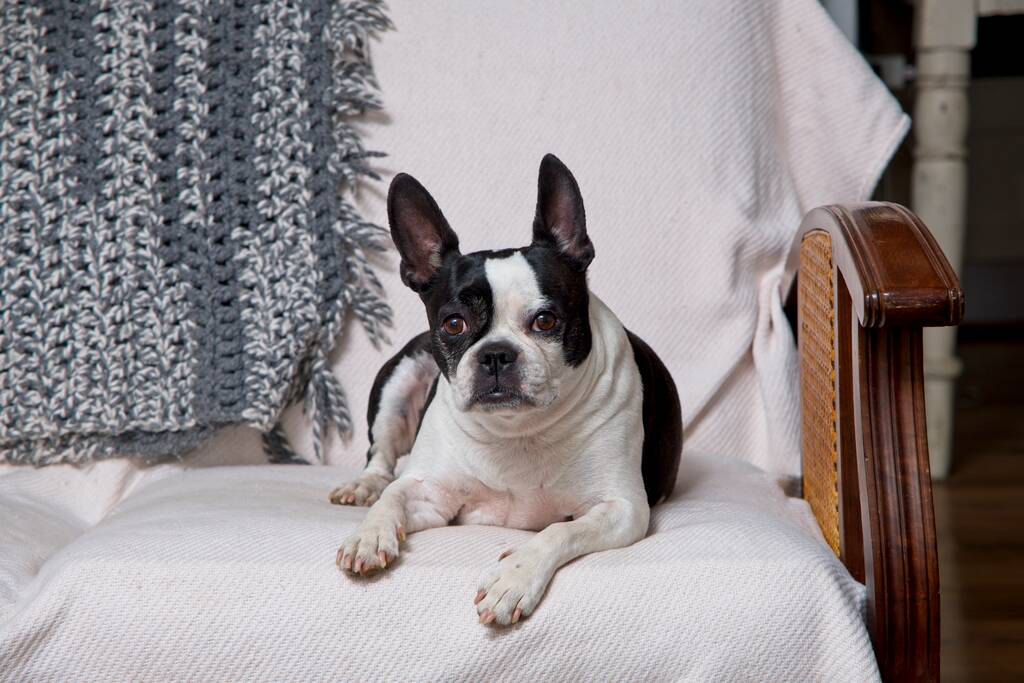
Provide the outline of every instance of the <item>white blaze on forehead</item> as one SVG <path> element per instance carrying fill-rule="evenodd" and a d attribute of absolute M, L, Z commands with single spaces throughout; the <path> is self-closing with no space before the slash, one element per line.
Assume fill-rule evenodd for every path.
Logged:
<path fill-rule="evenodd" d="M 510 327 L 514 330 L 519 329 L 524 325 L 526 312 L 534 312 L 543 304 L 544 300 L 534 271 L 521 252 L 516 252 L 510 256 L 503 258 L 493 258 L 485 260 L 485 273 L 492 292 L 494 311 L 492 327 Z"/>

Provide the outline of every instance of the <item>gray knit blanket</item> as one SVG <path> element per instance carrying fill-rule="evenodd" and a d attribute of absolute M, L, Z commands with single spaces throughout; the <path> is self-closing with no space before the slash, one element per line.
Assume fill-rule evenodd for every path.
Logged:
<path fill-rule="evenodd" d="M 390 26 L 381 3 L 374 0 L 112 0 L 53 1 L 3 0 L 0 11 L 0 461 L 27 463 L 81 462 L 112 455 L 177 456 L 197 446 L 221 425 L 244 424 L 260 429 L 272 460 L 297 460 L 278 425 L 284 407 L 300 400 L 311 420 L 318 460 L 321 438 L 330 425 L 345 433 L 352 426 L 342 387 L 329 370 L 328 357 L 347 315 L 354 315 L 375 341 L 391 319 L 367 256 L 385 245 L 385 231 L 364 221 L 342 193 L 373 172 L 351 120 L 379 104 L 368 52 L 370 37 Z"/>

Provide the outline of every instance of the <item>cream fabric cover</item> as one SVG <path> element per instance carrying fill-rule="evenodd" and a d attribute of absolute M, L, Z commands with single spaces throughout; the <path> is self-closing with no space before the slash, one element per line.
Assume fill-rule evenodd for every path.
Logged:
<path fill-rule="evenodd" d="M 369 146 L 389 152 L 378 168 L 413 173 L 432 191 L 468 250 L 525 244 L 530 233 L 537 166 L 548 150 L 560 156 L 580 180 L 597 257 L 590 271 L 592 289 L 664 358 L 681 390 L 687 442 L 678 499 L 656 512 L 651 537 L 634 547 L 583 558 L 558 575 L 536 616 L 498 636 L 472 622 L 472 584 L 480 570 L 523 532 L 455 527 L 417 536 L 393 576 L 351 585 L 333 569 L 334 549 L 363 510 L 327 508 L 325 493 L 363 463 L 367 440 L 362 417 L 374 375 L 387 356 L 426 325 L 421 304 L 398 280 L 393 253 L 384 257 L 385 282 L 396 319 L 393 348 L 376 350 L 354 329 L 345 334 L 335 366 L 353 405 L 358 431 L 348 444 L 329 438 L 327 459 L 341 469 L 238 468 L 180 473 L 177 465 L 143 469 L 128 461 L 104 462 L 85 469 L 0 470 L 0 679 L 55 678 L 168 679 L 189 669 L 193 679 L 254 677 L 364 679 L 375 673 L 418 678 L 533 674 L 548 679 L 611 677 L 618 671 L 697 680 L 866 680 L 875 674 L 860 610 L 863 593 L 764 480 L 743 465 L 693 456 L 743 459 L 778 477 L 799 472 L 796 346 L 781 311 L 779 286 L 786 251 L 803 214 L 817 204 L 865 199 L 907 126 L 907 118 L 814 0 L 712 0 L 585 3 L 391 0 L 396 30 L 373 49 L 387 112 L 364 124 Z M 263 460 L 255 433 L 234 428 L 217 435 L 189 463 L 255 463 Z M 384 184 L 364 189 L 359 201 L 373 219 L 384 223 Z M 306 422 L 293 410 L 289 430 L 302 449 L 311 450 Z M 118 503 L 140 481 L 147 487 Z"/>
<path fill-rule="evenodd" d="M 804 213 L 823 203 L 865 200 L 908 126 L 907 116 L 815 0 L 716 0 L 574 3 L 533 0 L 499 3 L 463 0 L 440 3 L 395 0 L 389 3 L 396 30 L 385 35 L 373 55 L 387 110 L 381 121 L 365 125 L 366 143 L 390 155 L 378 163 L 388 179 L 400 170 L 416 176 L 433 194 L 467 251 L 528 244 L 536 198 L 536 175 L 542 154 L 553 151 L 573 170 L 583 193 L 596 258 L 589 271 L 591 287 L 629 328 L 644 338 L 669 366 L 680 389 L 688 448 L 739 457 L 782 476 L 799 474 L 799 418 L 796 347 L 781 308 L 779 285 L 787 252 Z M 353 328 L 344 340 L 338 370 L 360 421 L 382 356 Z M 394 351 L 427 325 L 420 298 L 400 284 L 392 256 L 384 283 L 395 311 Z M 362 422 L 350 445 L 334 444 L 329 458 L 339 464 L 361 462 L 368 442 Z M 363 191 L 361 207 L 386 226 L 383 184 Z M 292 432 L 301 444 L 309 427 L 295 419 Z"/>
<path fill-rule="evenodd" d="M 0 681 L 230 681 L 509 680 L 552 681 L 643 680 L 872 681 L 878 674 L 862 618 L 864 593 L 821 540 L 805 502 L 786 498 L 765 474 L 736 460 L 690 455 L 671 501 L 654 509 L 650 537 L 630 547 L 584 557 L 559 570 L 535 614 L 506 631 L 478 624 L 473 603 L 477 578 L 502 552 L 529 537 L 528 532 L 481 526 L 449 527 L 412 534 L 398 563 L 386 574 L 370 580 L 351 579 L 335 569 L 334 550 L 365 513 L 362 509 L 333 506 L 326 501 L 332 484 L 356 473 L 351 467 L 308 468 L 289 466 L 223 467 L 186 471 L 166 466 L 147 471 L 100 523 L 69 538 L 56 531 L 61 548 L 44 565 L 16 602 L 0 612 Z"/>

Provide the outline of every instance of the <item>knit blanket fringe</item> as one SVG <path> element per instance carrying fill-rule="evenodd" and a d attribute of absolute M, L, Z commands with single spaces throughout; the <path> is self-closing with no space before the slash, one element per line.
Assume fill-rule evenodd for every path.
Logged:
<path fill-rule="evenodd" d="M 366 150 L 352 121 L 381 104 L 369 54 L 370 38 L 392 27 L 382 2 L 375 0 L 275 0 L 212 2 L 205 0 L 95 0 L 90 3 L 8 1 L 0 8 L 0 235 L 0 461 L 41 465 L 127 455 L 147 458 L 184 455 L 222 426 L 242 423 L 259 429 L 272 462 L 301 462 L 279 425 L 285 407 L 300 402 L 313 427 L 314 461 L 322 461 L 322 443 L 330 427 L 349 435 L 353 424 L 343 389 L 328 360 L 347 318 L 355 318 L 376 345 L 392 319 L 371 259 L 388 244 L 386 231 L 364 220 L 349 199 L 364 178 L 377 178 L 369 163 L 381 153 Z"/>

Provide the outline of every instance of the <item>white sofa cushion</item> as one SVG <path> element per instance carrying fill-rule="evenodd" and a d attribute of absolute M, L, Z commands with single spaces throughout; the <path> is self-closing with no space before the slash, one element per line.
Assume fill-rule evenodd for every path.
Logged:
<path fill-rule="evenodd" d="M 505 631 L 477 624 L 473 601 L 477 577 L 505 550 L 525 540 L 530 532 L 478 526 L 447 527 L 411 535 L 396 566 L 377 578 L 355 581 L 334 567 L 335 549 L 366 511 L 328 504 L 331 486 L 355 473 L 351 469 L 268 466 L 184 470 L 161 467 L 146 471 L 108 516 L 51 557 L 0 624 L 0 679 L 5 681 L 248 680 L 783 680 L 870 681 L 878 675 L 862 617 L 864 588 L 853 580 L 822 541 L 804 502 L 785 498 L 766 476 L 748 465 L 723 458 L 691 456 L 685 461 L 674 498 L 655 509 L 650 536 L 633 546 L 584 557 L 559 570 L 536 614 Z"/>

